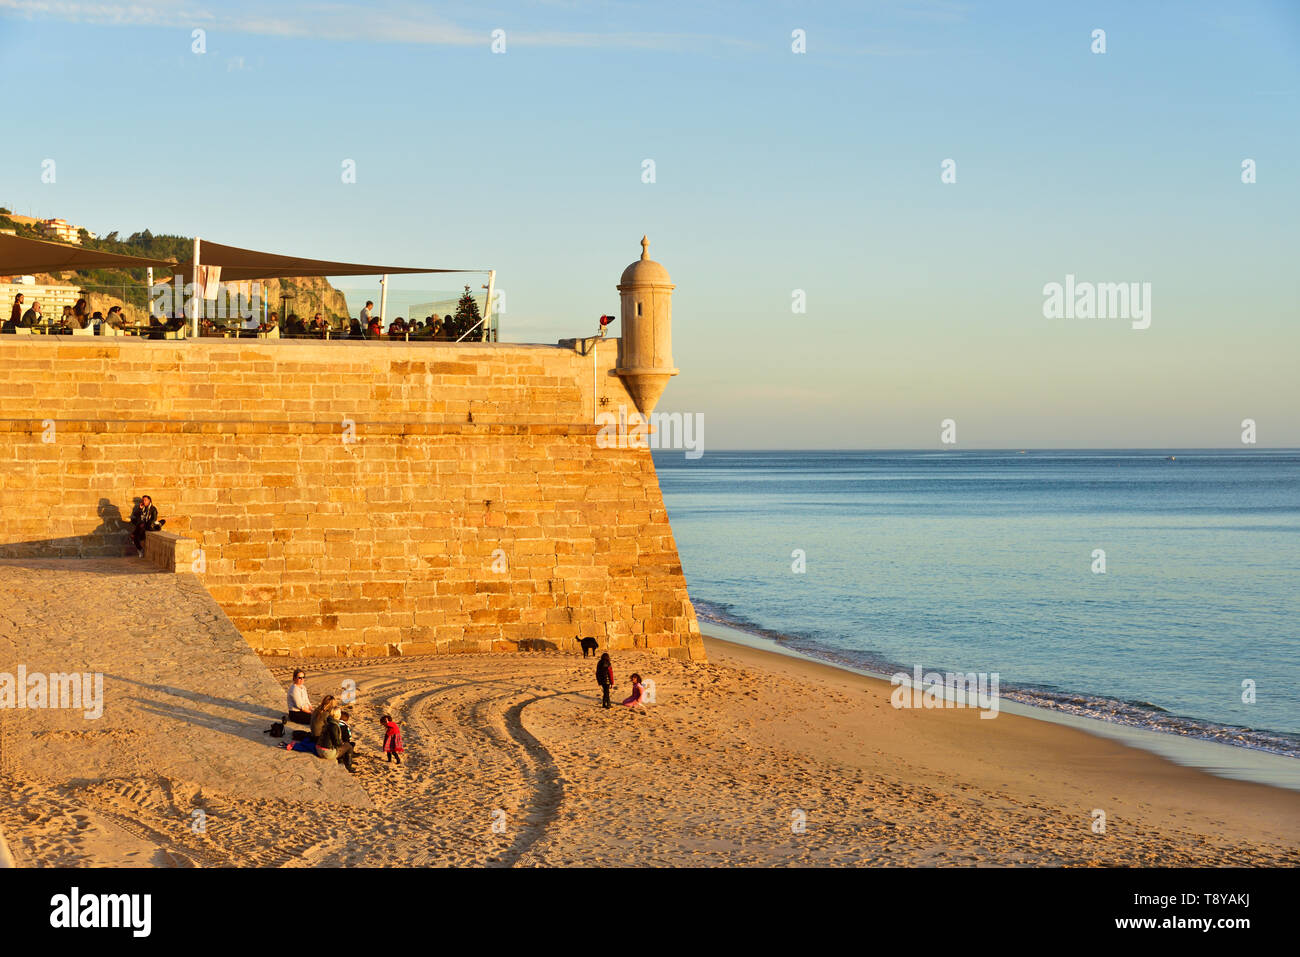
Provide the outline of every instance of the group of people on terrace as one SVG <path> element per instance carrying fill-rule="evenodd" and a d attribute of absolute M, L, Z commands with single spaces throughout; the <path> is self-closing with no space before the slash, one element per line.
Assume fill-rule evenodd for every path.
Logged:
<path fill-rule="evenodd" d="M 368 300 L 359 317 L 343 319 L 337 326 L 319 311 L 308 320 L 292 312 L 281 322 L 278 312 L 270 311 L 264 320 L 247 319 L 241 329 L 242 334 L 278 338 L 407 339 L 457 341 L 463 338 L 468 341 L 482 341 L 483 327 L 465 328 L 450 314 L 440 317 L 431 314 L 422 321 L 414 318 L 409 320 L 399 316 L 390 322 L 385 330 L 381 319 L 374 311 L 374 303 Z M 209 320 L 202 320 L 200 328 L 205 334 L 218 332 L 217 326 Z"/>
<path fill-rule="evenodd" d="M 127 324 L 121 305 L 112 305 L 106 314 L 100 311 L 91 312 L 87 298 L 79 298 L 73 306 L 64 305 L 58 319 L 46 319 L 40 300 L 34 299 L 28 307 L 24 293 L 17 293 L 13 302 L 9 318 L 0 325 L 0 331 L 11 334 L 19 329 L 43 329 L 52 334 L 98 333 L 101 326 L 106 325 L 116 329 L 123 329 Z"/>
<path fill-rule="evenodd" d="M 318 311 L 309 320 L 291 313 L 282 324 L 277 313 L 272 310 L 263 321 L 254 316 L 246 319 L 238 330 L 241 335 L 280 338 L 405 339 L 409 340 L 480 341 L 484 339 L 484 325 L 471 326 L 450 314 L 440 317 L 431 314 L 422 321 L 399 316 L 390 322 L 385 330 L 372 301 L 368 301 L 357 318 L 345 318 L 338 326 Z M 52 334 L 110 334 L 109 330 L 133 330 L 159 335 L 188 327 L 188 321 L 182 316 L 174 319 L 152 318 L 148 326 L 137 328 L 130 323 L 121 305 L 112 305 L 107 312 L 91 311 L 86 298 L 79 298 L 74 306 L 63 306 L 61 315 L 56 321 L 45 318 L 39 299 L 27 304 L 23 293 L 15 295 L 9 319 L 0 324 L 0 332 L 12 333 L 22 329 L 40 330 Z M 231 330 L 205 318 L 200 320 L 201 335 L 227 335 Z"/>

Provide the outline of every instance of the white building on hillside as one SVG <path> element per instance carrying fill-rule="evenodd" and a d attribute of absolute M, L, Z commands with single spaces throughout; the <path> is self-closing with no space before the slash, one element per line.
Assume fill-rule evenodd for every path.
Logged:
<path fill-rule="evenodd" d="M 40 230 L 49 238 L 56 241 L 81 244 L 80 232 L 82 227 L 71 224 L 62 219 L 49 219 L 41 221 Z M 92 239 L 96 238 L 95 234 L 87 230 L 88 235 Z"/>

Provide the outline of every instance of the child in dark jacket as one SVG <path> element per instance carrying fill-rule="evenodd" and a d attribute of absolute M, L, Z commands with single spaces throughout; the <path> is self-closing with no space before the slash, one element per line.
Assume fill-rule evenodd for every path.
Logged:
<path fill-rule="evenodd" d="M 606 709 L 611 708 L 610 690 L 614 682 L 614 678 L 611 661 L 608 653 L 603 653 L 599 661 L 596 670 L 596 682 L 601 686 L 603 695 L 602 707 Z"/>
<path fill-rule="evenodd" d="M 395 760 L 397 764 L 401 765 L 401 755 L 404 751 L 400 728 L 389 715 L 384 715 L 381 720 L 385 730 L 383 749 L 386 755 L 386 762 L 391 762 Z"/>

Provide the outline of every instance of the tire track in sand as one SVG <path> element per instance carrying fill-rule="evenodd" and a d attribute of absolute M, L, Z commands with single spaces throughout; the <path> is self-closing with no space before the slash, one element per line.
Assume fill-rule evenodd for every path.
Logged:
<path fill-rule="evenodd" d="M 357 676 L 358 705 L 363 701 L 366 709 L 398 716 L 415 735 L 406 735 L 419 756 L 421 751 L 449 751 L 446 730 L 451 729 L 461 738 L 467 754 L 476 754 L 490 765 L 498 758 L 513 766 L 526 797 L 521 800 L 528 809 L 510 844 L 487 862 L 508 868 L 527 862 L 560 812 L 565 795 L 561 773 L 549 749 L 523 725 L 524 709 L 538 702 L 579 692 L 561 691 L 516 700 L 524 692 L 515 681 L 504 681 L 495 675 L 455 680 L 442 671 L 437 658 L 420 664 L 437 665 L 428 671 L 414 670 L 397 679 L 359 677 L 371 668 L 390 668 L 393 662 L 385 660 L 329 668 L 315 673 L 318 678 Z M 391 816 L 408 817 L 408 812 L 435 799 L 427 753 L 424 760 L 411 760 L 404 766 L 416 772 L 399 789 L 385 778 L 364 777 L 361 783 Z M 428 716 L 429 709 L 456 692 L 472 692 L 468 699 L 447 701 L 451 719 L 437 722 L 444 734 L 435 733 Z M 543 674 L 555 666 L 550 662 L 539 662 Z M 275 668 L 278 676 L 288 677 L 292 669 Z M 396 694 L 388 693 L 397 686 L 404 689 Z M 500 784 L 503 794 L 509 789 Z"/>

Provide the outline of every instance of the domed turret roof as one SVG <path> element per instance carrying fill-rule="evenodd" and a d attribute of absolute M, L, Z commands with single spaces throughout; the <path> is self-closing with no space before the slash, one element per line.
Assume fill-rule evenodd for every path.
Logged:
<path fill-rule="evenodd" d="M 671 279 L 665 268 L 659 263 L 650 259 L 648 255 L 648 238 L 644 236 L 641 242 L 643 252 L 640 259 L 632 263 L 623 271 L 619 285 L 624 286 L 630 285 L 671 284 Z"/>

